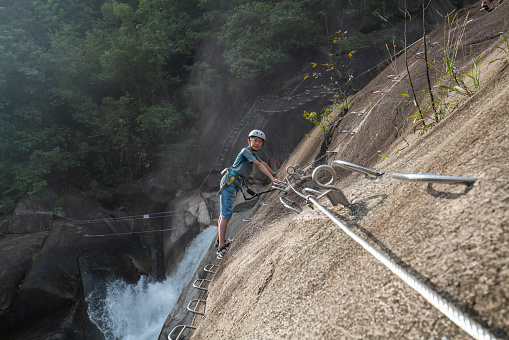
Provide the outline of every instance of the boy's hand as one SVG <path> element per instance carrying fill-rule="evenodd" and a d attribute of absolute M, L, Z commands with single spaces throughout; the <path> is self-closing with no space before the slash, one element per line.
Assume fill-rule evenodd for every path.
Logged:
<path fill-rule="evenodd" d="M 278 184 L 284 183 L 282 181 L 277 178 L 277 176 L 275 176 L 272 178 L 272 182 Z"/>

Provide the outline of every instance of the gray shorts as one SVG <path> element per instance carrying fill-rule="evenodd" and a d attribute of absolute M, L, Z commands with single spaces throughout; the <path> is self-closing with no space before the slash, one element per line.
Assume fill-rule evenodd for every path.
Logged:
<path fill-rule="evenodd" d="M 224 189 L 220 197 L 220 207 L 221 217 L 226 219 L 230 219 L 232 217 L 234 205 L 234 201 L 237 193 L 240 189 L 238 188 L 232 183 Z M 225 174 L 222 179 L 220 184 L 221 188 L 231 177 L 231 174 Z"/>

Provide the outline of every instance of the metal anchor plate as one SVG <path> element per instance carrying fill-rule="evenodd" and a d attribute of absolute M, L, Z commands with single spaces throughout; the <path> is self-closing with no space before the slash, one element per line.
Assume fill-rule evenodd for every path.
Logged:
<path fill-rule="evenodd" d="M 337 187 L 331 184 L 336 182 L 337 175 L 335 171 L 331 166 L 327 165 L 318 166 L 313 172 L 312 178 L 316 185 L 324 189 L 328 189 L 328 191 L 324 193 L 329 199 L 334 206 L 341 204 L 347 207 L 350 203 L 340 188 Z M 331 173 L 332 177 L 327 183 L 322 183 L 318 180 L 317 175 L 321 170 L 326 170 Z M 318 198 L 323 196 L 323 195 Z"/>

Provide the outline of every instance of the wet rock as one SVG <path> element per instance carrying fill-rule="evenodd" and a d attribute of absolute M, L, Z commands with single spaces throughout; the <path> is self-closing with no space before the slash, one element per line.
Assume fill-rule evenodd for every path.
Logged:
<path fill-rule="evenodd" d="M 168 202 L 173 199 L 177 190 L 177 186 L 168 175 L 161 171 L 157 171 L 150 174 L 146 177 L 143 183 L 143 192 L 152 200 L 158 203 L 164 203 Z"/>

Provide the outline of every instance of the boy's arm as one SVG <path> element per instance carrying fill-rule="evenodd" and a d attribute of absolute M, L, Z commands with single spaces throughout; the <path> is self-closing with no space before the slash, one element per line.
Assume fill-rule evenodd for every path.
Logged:
<path fill-rule="evenodd" d="M 272 182 L 279 181 L 277 178 L 277 175 L 273 175 L 276 173 L 264 162 L 261 162 L 257 160 L 255 160 L 251 163 L 253 164 L 263 173 L 268 177 L 270 178 Z"/>
<path fill-rule="evenodd" d="M 268 164 L 262 161 L 261 163 L 264 165 L 273 176 L 274 177 L 277 179 L 277 175 L 276 171 L 273 171 Z"/>

